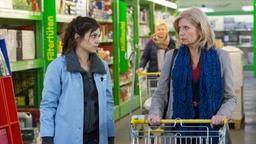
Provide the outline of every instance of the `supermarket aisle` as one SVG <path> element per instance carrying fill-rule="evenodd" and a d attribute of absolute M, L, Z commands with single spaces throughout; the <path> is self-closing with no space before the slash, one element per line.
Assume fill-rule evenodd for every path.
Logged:
<path fill-rule="evenodd" d="M 244 72 L 244 100 L 245 120 L 245 124 L 244 129 L 240 130 L 237 130 L 231 129 L 231 136 L 233 144 L 255 144 L 256 139 L 255 134 L 256 136 L 256 80 L 253 79 L 253 73 L 251 72 Z M 128 124 L 129 118 L 128 116 L 116 122 L 116 131 L 117 129 L 116 138 L 116 144 L 129 144 L 129 135 Z"/>

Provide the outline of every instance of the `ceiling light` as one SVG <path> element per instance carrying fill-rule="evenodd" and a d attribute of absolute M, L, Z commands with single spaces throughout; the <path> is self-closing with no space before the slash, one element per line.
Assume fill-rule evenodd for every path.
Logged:
<path fill-rule="evenodd" d="M 170 8 L 177 9 L 177 4 L 175 3 L 163 0 L 146 0 L 149 1 L 154 2 L 154 3 L 165 6 Z"/>
<path fill-rule="evenodd" d="M 203 12 L 208 13 L 214 12 L 214 9 L 206 7 L 197 7 L 203 11 Z M 188 9 L 190 8 L 179 8 L 178 11 L 181 12 Z"/>
<path fill-rule="evenodd" d="M 245 11 L 253 11 L 254 10 L 253 6 L 242 6 L 242 10 Z"/>

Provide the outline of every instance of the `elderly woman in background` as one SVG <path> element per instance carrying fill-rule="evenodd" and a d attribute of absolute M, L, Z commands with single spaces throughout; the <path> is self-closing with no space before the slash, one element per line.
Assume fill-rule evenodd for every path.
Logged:
<path fill-rule="evenodd" d="M 149 65 L 147 69 L 148 72 L 160 72 L 163 66 L 164 60 L 164 59 L 166 52 L 170 50 L 175 48 L 175 42 L 168 33 L 168 28 L 167 24 L 163 21 L 159 23 L 158 23 L 156 27 L 156 33 L 152 35 L 151 39 L 150 40 L 147 44 L 143 52 L 140 63 L 139 68 L 137 71 L 137 73 L 141 73 L 143 71 L 149 61 Z"/>

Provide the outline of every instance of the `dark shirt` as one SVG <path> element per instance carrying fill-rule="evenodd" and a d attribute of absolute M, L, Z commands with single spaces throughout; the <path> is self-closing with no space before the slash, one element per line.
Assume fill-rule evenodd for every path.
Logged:
<path fill-rule="evenodd" d="M 84 92 L 84 129 L 84 133 L 87 134 L 96 131 L 98 131 L 99 127 L 99 113 L 98 98 L 98 94 L 95 82 L 93 78 L 93 76 L 91 72 L 87 72 L 83 71 L 85 72 L 81 72 L 82 78 L 83 76 Z"/>

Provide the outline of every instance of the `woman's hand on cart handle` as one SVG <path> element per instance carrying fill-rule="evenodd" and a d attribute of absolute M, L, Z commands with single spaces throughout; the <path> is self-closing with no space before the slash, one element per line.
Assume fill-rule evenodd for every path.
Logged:
<path fill-rule="evenodd" d="M 212 115 L 211 122 L 211 127 L 213 127 L 219 125 L 223 125 L 225 121 L 227 118 L 225 116 L 221 115 L 214 115 L 213 117 Z"/>
<path fill-rule="evenodd" d="M 161 117 L 157 115 L 149 115 L 148 118 L 149 124 L 152 125 L 160 125 Z"/>
<path fill-rule="evenodd" d="M 139 76 L 143 71 L 143 68 L 141 67 L 137 69 L 136 72 Z"/>

